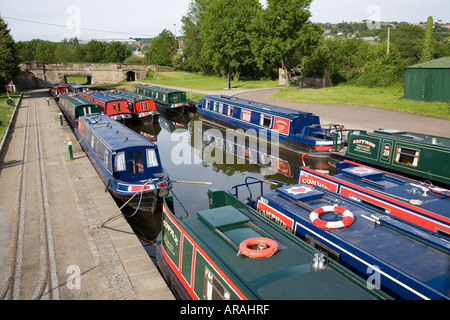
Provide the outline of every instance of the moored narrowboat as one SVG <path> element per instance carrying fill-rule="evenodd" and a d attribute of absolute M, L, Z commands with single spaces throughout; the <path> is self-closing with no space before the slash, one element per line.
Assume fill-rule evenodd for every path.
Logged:
<path fill-rule="evenodd" d="M 450 300 L 450 243 L 445 239 L 380 213 L 366 205 L 320 187 L 300 184 L 280 187 L 274 191 L 252 199 L 249 204 L 255 208 L 262 214 L 280 225 L 287 232 L 295 235 L 326 253 L 331 257 L 360 276 L 368 280 L 375 280 L 372 284 L 377 286 L 394 298 L 413 300 Z M 250 188 L 253 181 L 235 186 L 229 192 L 235 194 L 234 190 L 244 187 Z"/>
<path fill-rule="evenodd" d="M 376 208 L 383 212 L 445 237 L 450 241 L 450 190 L 437 187 L 414 180 L 346 160 L 336 164 L 336 173 L 332 176 L 321 173 L 308 167 L 301 167 L 298 183 L 320 186 Z"/>
<path fill-rule="evenodd" d="M 209 209 L 197 212 L 197 214 L 186 218 L 177 216 L 174 209 L 173 197 L 165 197 L 163 205 L 162 231 L 158 237 L 157 250 L 157 263 L 164 277 L 179 299 L 230 300 L 275 300 L 290 299 L 294 300 L 331 299 L 339 300 L 374 299 L 389 299 L 389 296 L 374 288 L 368 288 L 365 282 L 348 270 L 294 236 L 290 235 L 243 203 L 221 190 L 211 189 L 208 193 L 210 204 Z"/>
<path fill-rule="evenodd" d="M 114 120 L 125 122 L 132 119 L 132 115 L 128 108 L 128 104 L 126 99 L 114 97 L 107 94 L 103 92 L 97 91 L 84 91 L 79 94 L 86 99 L 97 104 L 97 105 L 105 114 L 110 116 Z"/>
<path fill-rule="evenodd" d="M 89 101 L 78 94 L 66 93 L 61 95 L 59 100 L 58 105 L 61 111 L 65 116 L 65 117 L 72 127 L 76 127 L 76 122 L 79 117 L 84 115 L 100 113 L 98 106 L 94 103 Z"/>
<path fill-rule="evenodd" d="M 89 86 L 84 84 L 80 84 L 76 82 L 70 82 L 72 83 L 68 83 L 67 88 L 68 86 L 68 91 L 72 93 L 77 94 L 81 92 L 84 92 L 89 90 Z"/>
<path fill-rule="evenodd" d="M 323 156 L 328 157 L 334 144 L 339 146 L 343 145 L 345 138 L 340 130 L 341 126 L 333 124 L 326 128 L 320 124 L 320 118 L 312 113 L 293 110 L 289 109 L 255 102 L 243 99 L 221 95 L 203 96 L 198 105 L 197 111 L 202 119 L 222 126 L 234 128 L 251 129 L 255 130 L 259 135 L 268 136 L 270 143 L 276 143 L 288 150 L 295 152 L 307 153 L 311 156 Z"/>
<path fill-rule="evenodd" d="M 52 84 L 50 90 L 49 88 L 49 92 L 55 100 L 56 101 L 58 101 L 60 95 L 65 93 L 69 91 L 68 90 L 67 86 L 57 83 L 56 84 Z"/>
<path fill-rule="evenodd" d="M 135 93 L 149 97 L 154 99 L 156 106 L 157 110 L 161 113 L 170 116 L 182 115 L 185 111 L 186 107 L 186 93 L 183 91 L 162 87 L 147 84 L 137 84 L 135 87 Z"/>
<path fill-rule="evenodd" d="M 137 120 L 141 122 L 148 123 L 157 123 L 159 117 L 158 113 L 156 109 L 155 102 L 153 99 L 138 94 L 126 92 L 118 90 L 112 90 L 105 92 L 108 94 L 115 97 L 125 99 L 127 100 L 129 110 L 132 114 L 133 120 Z"/>
<path fill-rule="evenodd" d="M 428 180 L 434 184 L 446 188 L 450 188 L 450 166 L 446 164 L 450 163 L 450 138 L 436 136 L 406 131 L 387 129 L 379 129 L 372 132 L 361 130 L 351 130 L 347 136 L 348 146 L 344 153 L 331 156 L 331 162 L 345 159 L 372 166 L 411 177 L 418 180 Z"/>
<path fill-rule="evenodd" d="M 167 194 L 170 184 L 168 173 L 163 169 L 157 145 L 149 141 L 137 133 L 106 115 L 97 114 L 79 117 L 75 131 L 76 136 L 97 172 L 112 195 L 122 203 L 127 205 L 136 210 L 154 212 L 161 203 L 161 197 Z"/>

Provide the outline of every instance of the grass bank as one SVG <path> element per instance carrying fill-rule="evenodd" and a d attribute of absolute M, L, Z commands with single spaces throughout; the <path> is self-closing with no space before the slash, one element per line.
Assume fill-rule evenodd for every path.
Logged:
<path fill-rule="evenodd" d="M 334 104 L 345 104 L 376 107 L 386 109 L 398 111 L 411 114 L 415 114 L 445 119 L 450 119 L 450 102 L 423 102 L 403 99 L 403 87 L 392 87 L 372 88 L 347 85 L 338 85 L 340 86 L 320 89 L 295 89 L 291 88 L 283 89 L 275 93 L 271 98 L 289 101 L 311 103 Z"/>
<path fill-rule="evenodd" d="M 8 98 L 6 94 L 0 94 L 0 124 L 2 121 L 2 125 L 0 125 L 0 142 L 3 137 L 12 114 L 14 110 L 14 106 L 10 106 L 6 103 Z M 10 97 L 15 101 L 13 102 L 17 103 L 20 95 L 20 93 L 15 93 L 11 94 L 10 92 Z"/>

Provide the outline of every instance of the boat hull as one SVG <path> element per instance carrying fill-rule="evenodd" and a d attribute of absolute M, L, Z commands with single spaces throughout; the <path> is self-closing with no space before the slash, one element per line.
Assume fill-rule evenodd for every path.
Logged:
<path fill-rule="evenodd" d="M 255 130 L 259 135 L 263 135 L 263 137 L 259 136 L 260 140 L 262 138 L 266 140 L 268 144 L 275 145 L 294 153 L 307 153 L 309 157 L 325 158 L 329 158 L 330 154 L 329 149 L 330 151 L 333 145 L 332 142 L 321 145 L 316 145 L 314 142 L 299 138 L 295 141 L 284 135 L 276 133 L 274 135 L 270 130 L 257 128 L 250 125 L 244 125 L 237 121 L 230 120 L 228 117 L 217 115 L 206 110 L 199 108 L 197 111 L 201 119 L 208 122 L 225 128 L 250 130 Z"/>

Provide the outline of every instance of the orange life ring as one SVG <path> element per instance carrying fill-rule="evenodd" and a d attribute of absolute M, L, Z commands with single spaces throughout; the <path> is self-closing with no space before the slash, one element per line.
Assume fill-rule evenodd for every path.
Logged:
<path fill-rule="evenodd" d="M 325 206 L 317 208 L 311 212 L 310 217 L 310 221 L 315 225 L 321 228 L 326 229 L 336 229 L 346 227 L 352 224 L 354 220 L 354 216 L 352 212 L 344 208 L 337 206 Z M 345 217 L 340 221 L 335 221 L 331 222 L 325 221 L 319 218 L 319 215 L 326 212 L 336 212 L 341 214 Z"/>
<path fill-rule="evenodd" d="M 269 257 L 273 255 L 279 249 L 278 243 L 274 240 L 262 237 L 256 237 L 254 238 L 250 238 L 241 242 L 239 246 L 239 253 L 247 256 L 253 258 L 258 258 Z M 250 248 L 250 247 L 258 244 L 258 249 L 254 249 Z"/>

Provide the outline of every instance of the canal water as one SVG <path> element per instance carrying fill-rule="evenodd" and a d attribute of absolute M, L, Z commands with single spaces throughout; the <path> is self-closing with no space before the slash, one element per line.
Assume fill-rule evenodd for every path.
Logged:
<path fill-rule="evenodd" d="M 198 211 L 208 209 L 209 204 L 207 194 L 208 189 L 213 188 L 227 190 L 234 185 L 244 183 L 245 178 L 249 176 L 259 179 L 280 181 L 290 184 L 297 184 L 303 154 L 287 151 L 278 146 L 276 141 L 265 141 L 265 138 L 256 139 L 252 132 L 236 131 L 213 125 L 200 119 L 198 113 L 190 113 L 184 115 L 170 118 L 160 114 L 159 123 L 134 126 L 130 128 L 156 143 L 157 143 L 163 167 L 168 171 L 173 187 L 171 194 L 175 199 L 175 209 L 177 216 L 186 217 L 190 215 L 195 215 Z M 150 241 L 154 241 L 161 230 L 162 213 L 158 211 L 152 216 L 124 209 L 123 212 L 138 237 Z M 306 155 L 303 159 L 306 165 L 328 172 L 328 162 L 322 158 L 319 163 L 316 158 Z M 243 188 L 239 195 L 240 200 L 245 200 L 249 195 Z M 264 183 L 265 192 L 277 187 L 267 183 Z M 260 192 L 258 188 L 252 190 Z"/>

